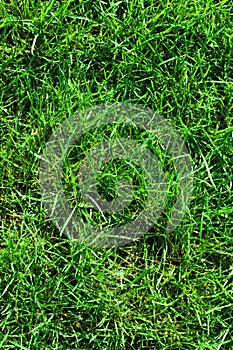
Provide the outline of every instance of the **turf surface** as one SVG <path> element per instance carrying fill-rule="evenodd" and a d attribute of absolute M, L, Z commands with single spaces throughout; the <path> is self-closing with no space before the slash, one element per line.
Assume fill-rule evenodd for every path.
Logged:
<path fill-rule="evenodd" d="M 6 1 L 0 3 L 0 140 L 0 323 L 0 349 L 79 349 L 164 349 L 233 349 L 233 228 L 232 189 L 233 117 L 232 110 L 233 76 L 233 33 L 232 26 L 233 6 L 231 1 L 198 0 L 150 1 L 135 0 L 114 2 L 110 1 Z M 193 160 L 194 176 L 194 189 L 191 203 L 182 224 L 171 234 L 166 235 L 159 226 L 136 242 L 126 247 L 97 250 L 63 238 L 48 217 L 41 203 L 39 176 L 40 158 L 48 138 L 58 125 L 78 111 L 102 102 L 132 102 L 154 109 L 170 121 L 185 140 Z M 71 201 L 77 197 L 75 187 L 68 187 L 74 180 L 66 167 L 64 178 Z M 88 137 L 82 140 L 84 148 L 91 141 Z M 125 176 L 131 171 L 126 169 Z"/>

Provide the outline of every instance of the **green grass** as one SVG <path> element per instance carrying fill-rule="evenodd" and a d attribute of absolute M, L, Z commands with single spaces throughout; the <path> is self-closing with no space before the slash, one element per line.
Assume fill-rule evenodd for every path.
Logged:
<path fill-rule="evenodd" d="M 233 33 L 232 26 L 233 6 L 231 1 L 198 0 L 150 1 L 137 0 L 113 2 L 109 1 L 8 1 L 3 0 L 0 5 L 0 184 L 0 349 L 84 349 L 164 349 L 233 349 L 233 197 L 232 186 L 233 120 L 232 107 L 233 85 Z M 39 180 L 40 159 L 47 140 L 56 127 L 79 110 L 105 102 L 135 102 L 157 111 L 172 123 L 186 142 L 193 160 L 194 176 L 194 189 L 191 203 L 182 224 L 172 233 L 166 235 L 162 229 L 156 228 L 132 244 L 121 248 L 103 249 L 90 248 L 61 236 L 42 207 Z M 64 173 L 64 182 L 73 181 L 73 187 L 66 186 L 71 201 L 78 196 L 68 163 Z M 103 172 L 110 172 L 114 164 L 110 164 Z M 87 147 L 90 138 L 82 140 Z M 130 170 L 125 169 L 126 178 Z"/>

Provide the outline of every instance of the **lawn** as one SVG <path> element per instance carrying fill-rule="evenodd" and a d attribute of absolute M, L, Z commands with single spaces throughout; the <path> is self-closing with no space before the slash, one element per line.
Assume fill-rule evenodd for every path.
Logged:
<path fill-rule="evenodd" d="M 233 2 L 225 0 L 191 0 L 159 1 L 127 0 L 115 2 L 108 0 L 52 1 L 1 0 L 0 8 L 0 219 L 0 349 L 45 350 L 92 350 L 207 349 L 216 350 L 233 349 L 233 139 Z M 166 232 L 169 206 L 148 232 L 135 241 L 122 246 L 96 247 L 66 237 L 54 224 L 43 206 L 39 179 L 41 160 L 48 138 L 64 122 L 80 111 L 105 103 L 131 103 L 152 109 L 161 115 L 177 130 L 185 142 L 192 160 L 193 174 L 193 189 L 190 203 L 183 219 L 173 232 Z M 63 183 L 67 198 L 72 208 L 81 203 L 77 212 L 94 225 L 103 225 L 103 218 L 97 211 L 94 217 L 82 201 L 75 173 L 85 151 L 95 143 L 108 139 L 113 132 L 110 125 L 84 135 L 72 150 L 64 166 Z M 118 179 L 133 177 L 140 199 L 123 215 L 126 221 L 141 211 L 145 203 L 146 191 L 143 173 L 126 162 L 117 160 L 108 163 L 102 170 L 102 175 L 114 173 Z M 138 136 L 157 150 L 150 136 L 127 126 L 115 130 L 116 135 L 131 138 Z M 171 159 L 164 148 L 156 151 L 168 181 L 173 182 Z M 115 183 L 103 176 L 98 188 L 103 197 L 113 199 L 115 194 Z M 112 214 L 107 224 L 122 224 L 122 216 Z"/>

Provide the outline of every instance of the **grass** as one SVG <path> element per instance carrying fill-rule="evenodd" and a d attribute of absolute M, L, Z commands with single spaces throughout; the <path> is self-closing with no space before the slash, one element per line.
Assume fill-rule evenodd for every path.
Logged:
<path fill-rule="evenodd" d="M 232 159 L 233 147 L 232 136 L 233 56 L 232 5 L 230 1 L 199 0 L 175 1 L 88 1 L 3 1 L 0 5 L 0 80 L 1 84 L 0 99 L 0 218 L 0 349 L 94 349 L 212 349 L 233 349 L 233 260 Z M 42 207 L 39 180 L 40 159 L 47 140 L 56 127 L 79 110 L 101 103 L 118 101 L 137 103 L 157 111 L 173 124 L 185 140 L 192 158 L 194 171 L 194 189 L 191 203 L 181 225 L 172 233 L 166 235 L 162 229 L 155 228 L 135 242 L 126 246 L 107 249 L 94 249 L 62 237 Z M 77 195 L 74 178 L 68 164 L 64 171 L 64 183 L 69 184 L 69 179 L 73 179 L 73 187 L 67 187 L 67 196 L 72 200 Z M 110 172 L 114 164 L 109 164 L 104 172 Z M 87 146 L 90 140 L 87 136 L 82 143 Z"/>

